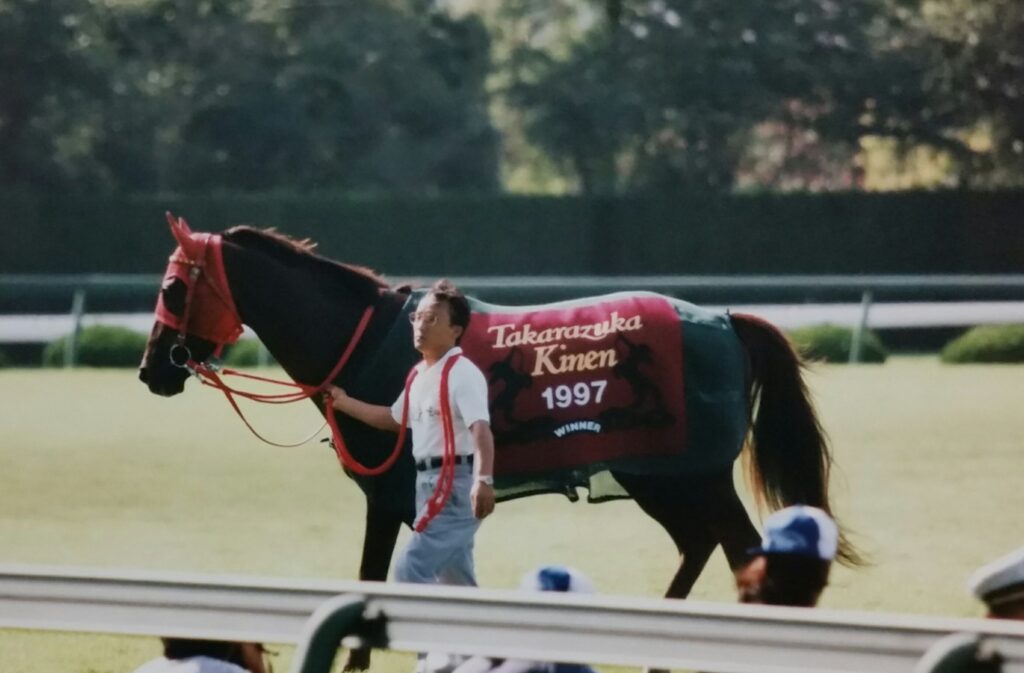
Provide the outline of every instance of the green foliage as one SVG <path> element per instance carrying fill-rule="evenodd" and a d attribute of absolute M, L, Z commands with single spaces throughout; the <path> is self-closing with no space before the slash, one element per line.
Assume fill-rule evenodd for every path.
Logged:
<path fill-rule="evenodd" d="M 244 339 L 229 347 L 226 351 L 224 362 L 227 365 L 235 367 L 254 367 L 259 365 L 259 352 L 262 344 L 256 339 Z M 273 363 L 273 358 L 268 358 L 268 364 Z"/>
<path fill-rule="evenodd" d="M 804 357 L 813 360 L 834 363 L 845 363 L 849 361 L 853 332 L 850 328 L 826 324 L 792 330 L 788 334 L 789 338 L 797 347 Z M 868 330 L 864 335 L 861 347 L 861 362 L 870 363 L 884 363 L 888 356 L 888 352 L 877 335 Z"/>
<path fill-rule="evenodd" d="M 937 147 L 949 150 L 956 161 L 961 183 L 975 188 L 1016 187 L 1024 185 L 1024 94 L 1024 3 L 1014 0 L 944 0 L 932 3 L 926 11 L 903 10 L 923 36 L 915 47 L 920 52 L 914 60 L 928 65 L 926 81 L 921 82 L 922 113 L 933 113 L 929 118 L 913 117 L 912 135 Z M 960 129 L 959 141 L 951 141 L 951 133 L 942 134 L 943 127 Z M 931 130 L 932 135 L 925 137 L 921 130 Z"/>
<path fill-rule="evenodd" d="M 96 4 L 70 0 L 49 0 L 45 2 L 0 2 L 0 105 L 0 184 L 56 185 L 80 179 L 85 187 L 97 181 L 100 171 L 95 153 L 94 134 L 98 97 L 103 95 L 106 82 L 99 54 L 105 53 Z"/>
<path fill-rule="evenodd" d="M 10 360 L 3 351 L 0 351 L 0 368 L 4 368 L 10 366 Z"/>
<path fill-rule="evenodd" d="M 433 192 L 442 189 L 494 190 L 498 185 L 497 136 L 489 121 L 484 83 L 490 68 L 488 33 L 474 16 L 455 17 L 423 3 L 397 3 L 391 0 L 294 7 L 251 0 L 92 3 L 54 0 L 46 2 L 0 2 L 0 99 L 0 184 L 97 186 L 126 191 L 266 190 L 278 187 L 359 189 Z"/>
<path fill-rule="evenodd" d="M 505 148 L 508 173 L 520 173 L 525 162 L 561 172 L 559 185 L 579 184 L 584 193 L 671 192 L 685 185 L 715 190 L 855 188 L 863 183 L 855 159 L 865 139 L 892 141 L 901 154 L 926 145 L 951 163 L 948 183 L 999 188 L 1024 184 L 1024 4 L 1016 0 L 936 0 L 929 2 L 782 0 L 746 3 L 669 0 L 630 3 L 619 0 L 468 0 L 444 3 L 385 0 L 339 3 L 269 3 L 257 0 L 108 2 L 0 0 L 0 185 L 138 191 L 322 189 L 432 193 L 447 190 L 496 191 L 500 148 Z"/>
<path fill-rule="evenodd" d="M 947 344 L 941 353 L 941 360 L 946 363 L 954 364 L 963 363 L 1024 363 L 1024 325 L 1001 325 L 999 326 L 982 326 L 976 327 Z"/>
<path fill-rule="evenodd" d="M 140 362 L 148 339 L 145 335 L 123 327 L 98 325 L 85 328 L 81 331 L 77 354 L 77 363 L 82 366 L 103 367 L 136 367 Z M 47 345 L 43 353 L 43 366 L 60 367 L 64 365 L 65 352 L 68 346 L 68 337 L 62 337 Z"/>
<path fill-rule="evenodd" d="M 805 130 L 817 140 L 825 128 L 844 129 L 862 112 L 865 95 L 857 80 L 874 81 L 879 58 L 870 35 L 884 9 L 881 2 L 824 3 L 813 0 L 775 0 L 763 3 L 717 3 L 670 0 L 657 3 L 611 3 L 565 58 L 535 41 L 522 41 L 511 58 L 517 78 L 509 90 L 510 102 L 524 113 L 529 137 L 548 151 L 570 162 L 586 192 L 651 191 L 669 192 L 684 185 L 723 190 L 732 188 L 743 156 L 759 125 L 771 122 L 788 128 L 794 136 Z M 813 175 L 817 156 L 804 171 Z M 847 136 L 837 141 L 853 146 Z M 829 160 L 826 152 L 819 152 L 822 161 Z M 840 157 L 848 163 L 849 149 Z M 841 118 L 829 126 L 830 117 Z"/>

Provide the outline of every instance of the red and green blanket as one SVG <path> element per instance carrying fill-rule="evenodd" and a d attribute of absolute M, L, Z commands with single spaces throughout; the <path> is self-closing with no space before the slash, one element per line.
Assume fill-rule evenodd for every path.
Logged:
<path fill-rule="evenodd" d="M 489 382 L 491 422 L 497 444 L 496 473 L 503 476 L 582 467 L 589 464 L 624 458 L 678 454 L 685 449 L 686 423 L 683 376 L 682 324 L 676 311 L 665 298 L 653 295 L 622 295 L 601 298 L 589 303 L 475 311 L 461 346 L 468 357 L 482 370 Z"/>

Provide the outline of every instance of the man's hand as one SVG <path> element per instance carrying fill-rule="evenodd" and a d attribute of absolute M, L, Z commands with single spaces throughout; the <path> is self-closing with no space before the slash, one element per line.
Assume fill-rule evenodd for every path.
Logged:
<path fill-rule="evenodd" d="M 479 480 L 475 481 L 471 491 L 471 501 L 475 517 L 481 520 L 483 520 L 493 512 L 495 505 L 495 494 L 493 486 Z"/>
<path fill-rule="evenodd" d="M 330 402 L 331 406 L 340 411 L 344 411 L 344 405 L 347 400 L 351 399 L 343 389 L 333 385 L 328 385 L 325 393 L 324 393 L 326 401 Z"/>
<path fill-rule="evenodd" d="M 399 429 L 399 424 L 392 418 L 390 407 L 386 406 L 370 404 L 349 396 L 343 389 L 333 385 L 328 385 L 323 395 L 325 404 L 329 404 L 336 410 L 354 418 L 375 428 L 387 431 L 394 432 Z"/>

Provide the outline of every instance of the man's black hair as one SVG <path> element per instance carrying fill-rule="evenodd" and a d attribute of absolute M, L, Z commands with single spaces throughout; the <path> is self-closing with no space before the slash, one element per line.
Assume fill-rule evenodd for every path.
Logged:
<path fill-rule="evenodd" d="M 234 642 L 211 640 L 176 638 L 166 638 L 162 638 L 164 655 L 166 659 L 179 660 L 199 656 L 203 656 L 231 663 L 244 667 L 244 662 L 240 645 Z"/>
<path fill-rule="evenodd" d="M 468 328 L 471 313 L 468 301 L 463 294 L 456 286 L 446 279 L 441 279 L 434 283 L 429 292 L 437 301 L 444 301 L 448 307 L 451 324 L 462 327 L 462 333 L 456 341 L 457 345 Z"/>

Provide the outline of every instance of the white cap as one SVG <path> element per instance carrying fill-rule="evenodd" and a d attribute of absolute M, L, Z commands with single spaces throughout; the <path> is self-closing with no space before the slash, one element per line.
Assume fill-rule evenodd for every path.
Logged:
<path fill-rule="evenodd" d="M 761 546 L 752 550 L 751 554 L 789 554 L 812 557 L 825 561 L 834 560 L 838 545 L 838 529 L 832 518 L 822 510 L 811 506 L 795 505 L 774 513 L 765 520 Z"/>
<path fill-rule="evenodd" d="M 523 576 L 520 585 L 520 589 L 534 591 L 553 591 L 587 593 L 594 593 L 594 587 L 588 578 L 581 572 L 571 567 L 558 565 L 550 565 L 541 567 Z"/>
<path fill-rule="evenodd" d="M 974 572 L 968 581 L 968 588 L 977 598 L 990 606 L 994 606 L 1007 602 L 1017 600 L 1024 600 L 1024 546 L 985 565 Z"/>

